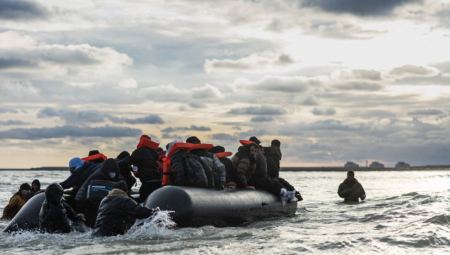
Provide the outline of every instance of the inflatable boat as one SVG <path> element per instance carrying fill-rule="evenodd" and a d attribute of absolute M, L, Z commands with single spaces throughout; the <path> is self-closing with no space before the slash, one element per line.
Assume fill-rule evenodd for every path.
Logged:
<path fill-rule="evenodd" d="M 288 203 L 283 207 L 280 198 L 268 192 L 260 190 L 215 190 L 191 187 L 169 186 L 165 186 L 153 192 L 147 199 L 143 205 L 149 208 L 157 208 L 164 210 L 172 211 L 171 215 L 173 219 L 179 227 L 198 227 L 209 225 L 220 227 L 236 226 L 244 223 L 257 221 L 269 218 L 284 216 L 294 216 L 297 208 L 297 202 Z M 2 232 L 33 231 L 39 229 L 39 214 L 42 204 L 45 199 L 45 194 L 41 193 L 30 199 Z"/>

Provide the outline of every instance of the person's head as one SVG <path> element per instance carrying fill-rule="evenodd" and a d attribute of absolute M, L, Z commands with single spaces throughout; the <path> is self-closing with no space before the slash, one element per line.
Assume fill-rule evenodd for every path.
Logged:
<path fill-rule="evenodd" d="M 47 187 L 45 191 L 45 195 L 47 202 L 52 204 L 57 205 L 61 202 L 63 195 L 64 190 L 63 189 L 61 185 L 57 183 L 52 183 Z"/>
<path fill-rule="evenodd" d="M 275 139 L 276 140 L 272 140 L 271 145 L 275 147 L 278 147 L 278 149 L 281 145 L 280 141 Z"/>
<path fill-rule="evenodd" d="M 101 153 L 97 150 L 91 150 L 90 152 L 89 150 L 89 155 L 87 156 L 91 156 L 96 155 Z"/>
<path fill-rule="evenodd" d="M 169 142 L 166 146 L 166 152 L 169 148 L 170 144 Z"/>
<path fill-rule="evenodd" d="M 24 198 L 30 193 L 31 189 L 30 185 L 28 183 L 24 183 L 20 186 L 19 191 L 20 192 L 22 197 Z"/>
<path fill-rule="evenodd" d="M 146 138 L 144 139 L 152 140 L 150 139 L 152 138 L 147 135 L 142 135 L 141 138 Z"/>
<path fill-rule="evenodd" d="M 158 147 L 156 151 L 159 152 L 165 151 L 164 150 L 164 149 L 160 147 Z"/>
<path fill-rule="evenodd" d="M 130 156 L 130 153 L 126 151 L 122 151 L 117 157 L 117 159 L 122 160 Z"/>
<path fill-rule="evenodd" d="M 35 192 L 40 190 L 41 186 L 40 181 L 38 179 L 34 179 L 36 180 L 33 180 L 31 187 L 31 189 Z"/>
<path fill-rule="evenodd" d="M 252 144 L 247 145 L 249 146 L 249 150 L 250 154 L 254 156 L 255 155 L 256 155 L 257 150 L 258 146 L 257 145 L 252 143 Z"/>
<path fill-rule="evenodd" d="M 113 187 L 115 189 L 119 189 L 125 192 L 126 194 L 128 191 L 128 187 L 125 181 L 120 181 L 116 183 Z"/>
<path fill-rule="evenodd" d="M 222 146 L 214 146 L 208 151 L 215 154 L 218 153 L 225 152 L 225 148 Z"/>
<path fill-rule="evenodd" d="M 355 175 L 353 171 L 348 171 L 347 174 L 347 179 L 349 180 L 353 180 Z"/>
<path fill-rule="evenodd" d="M 258 152 L 263 155 L 264 155 L 264 147 L 260 145 L 258 145 Z"/>
<path fill-rule="evenodd" d="M 249 138 L 249 141 L 251 141 L 257 144 L 258 145 L 261 143 L 259 139 L 257 137 L 253 136 Z"/>
<path fill-rule="evenodd" d="M 80 158 L 77 157 L 73 158 L 69 161 L 69 169 L 72 175 L 75 171 L 76 170 L 82 166 L 83 166 L 84 163 Z"/>
<path fill-rule="evenodd" d="M 202 142 L 195 136 L 190 136 L 192 137 L 187 138 L 186 143 L 198 144 Z"/>
<path fill-rule="evenodd" d="M 120 171 L 119 167 L 117 163 L 113 158 L 108 158 L 102 165 L 101 170 L 107 175 L 109 179 L 114 179 L 120 172 L 118 171 Z"/>

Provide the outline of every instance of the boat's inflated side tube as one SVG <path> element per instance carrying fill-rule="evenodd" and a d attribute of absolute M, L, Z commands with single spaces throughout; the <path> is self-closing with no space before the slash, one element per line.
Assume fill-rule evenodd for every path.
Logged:
<path fill-rule="evenodd" d="M 174 211 L 171 215 L 173 219 L 179 227 L 199 227 L 207 225 L 212 225 L 216 227 L 222 227 L 235 226 L 247 222 L 253 222 L 267 218 L 283 216 L 294 216 L 297 208 L 297 202 L 288 203 L 283 208 L 280 198 L 268 192 L 261 190 L 216 190 L 192 187 L 170 186 L 165 186 L 153 192 L 147 199 L 144 205 L 149 208 L 155 208 L 159 207 L 162 210 Z"/>
<path fill-rule="evenodd" d="M 350 194 L 345 197 L 345 202 L 359 202 L 359 199 L 363 192 L 363 190 L 362 186 L 359 182 L 352 187 L 352 192 Z"/>
<path fill-rule="evenodd" d="M 19 231 L 33 231 L 39 229 L 39 213 L 41 209 L 42 204 L 45 200 L 45 193 L 41 193 L 34 196 L 28 201 L 26 203 L 12 220 L 3 231 L 9 233 Z"/>

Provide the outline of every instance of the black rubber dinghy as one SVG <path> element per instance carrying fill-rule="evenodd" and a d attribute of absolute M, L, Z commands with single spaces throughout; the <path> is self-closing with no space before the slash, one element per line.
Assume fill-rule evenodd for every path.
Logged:
<path fill-rule="evenodd" d="M 169 186 L 165 186 L 153 192 L 147 199 L 144 205 L 149 208 L 155 208 L 159 207 L 162 210 L 174 211 L 171 215 L 173 219 L 179 227 L 199 227 L 207 225 L 212 225 L 216 227 L 223 227 L 234 226 L 249 222 L 253 222 L 269 218 L 284 216 L 291 216 L 295 215 L 297 208 L 297 202 L 287 203 L 284 208 L 279 197 L 265 191 L 259 190 L 214 190 L 191 187 Z"/>
<path fill-rule="evenodd" d="M 28 201 L 25 204 L 16 215 L 3 231 L 4 232 L 29 231 L 33 231 L 39 229 L 39 215 L 41 208 L 42 204 L 45 200 L 45 193 L 41 193 L 34 196 Z"/>

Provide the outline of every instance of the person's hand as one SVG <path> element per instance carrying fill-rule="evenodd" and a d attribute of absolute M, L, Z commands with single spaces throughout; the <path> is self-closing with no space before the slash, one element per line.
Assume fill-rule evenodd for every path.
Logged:
<path fill-rule="evenodd" d="M 82 221 L 86 221 L 85 216 L 84 218 L 84 214 L 80 214 L 80 217 Z"/>
<path fill-rule="evenodd" d="M 228 182 L 230 183 L 225 184 L 224 188 L 227 190 L 234 190 L 236 187 L 236 183 L 232 182 Z"/>
<path fill-rule="evenodd" d="M 245 189 L 254 190 L 255 190 L 255 187 L 253 186 L 249 186 Z"/>

